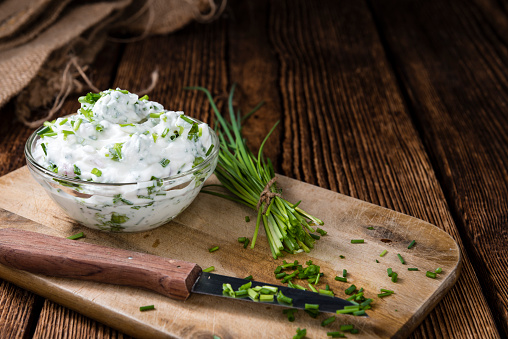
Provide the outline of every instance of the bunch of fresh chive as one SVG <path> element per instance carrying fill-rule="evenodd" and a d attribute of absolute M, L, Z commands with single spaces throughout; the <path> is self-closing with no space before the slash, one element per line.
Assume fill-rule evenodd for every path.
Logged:
<path fill-rule="evenodd" d="M 192 87 L 188 89 L 201 90 L 206 94 L 217 119 L 216 128 L 221 142 L 218 163 L 215 173 L 222 185 L 232 193 L 235 197 L 217 192 L 205 190 L 203 192 L 215 195 L 235 201 L 257 210 L 257 220 L 250 248 L 254 248 L 261 223 L 262 221 L 272 254 L 275 259 L 280 256 L 282 250 L 290 253 L 309 252 L 315 241 L 309 232 L 315 232 L 311 225 L 322 225 L 323 222 L 298 207 L 299 203 L 293 204 L 279 196 L 272 196 L 268 203 L 263 201 L 258 210 L 258 203 L 264 190 L 275 176 L 274 170 L 270 159 L 265 159 L 263 155 L 263 148 L 268 138 L 274 130 L 278 123 L 274 125 L 262 143 L 256 156 L 251 152 L 241 134 L 242 122 L 249 116 L 258 110 L 261 104 L 256 107 L 249 113 L 242 118 L 239 111 L 235 113 L 233 106 L 233 98 L 235 86 L 233 85 L 228 100 L 229 121 L 220 113 L 209 91 L 201 87 Z M 273 183 L 268 189 L 273 195 L 280 192 Z"/>

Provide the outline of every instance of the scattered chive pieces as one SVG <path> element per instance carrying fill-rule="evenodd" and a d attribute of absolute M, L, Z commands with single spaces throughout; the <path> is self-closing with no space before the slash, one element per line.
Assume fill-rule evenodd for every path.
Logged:
<path fill-rule="evenodd" d="M 413 247 L 416 241 L 414 240 L 412 240 L 410 244 L 409 244 L 407 248 L 410 249 Z"/>
<path fill-rule="evenodd" d="M 341 258 L 339 259 L 345 259 L 345 256 L 343 255 L 338 256 Z"/>
<path fill-rule="evenodd" d="M 352 239 L 351 242 L 353 244 L 364 243 L 364 239 Z"/>
<path fill-rule="evenodd" d="M 248 276 L 243 279 L 248 280 L 253 280 L 253 276 L 251 275 Z"/>
<path fill-rule="evenodd" d="M 339 314 L 350 314 L 360 309 L 355 308 L 351 309 L 349 309 L 345 308 L 341 310 L 337 310 L 336 313 Z"/>
<path fill-rule="evenodd" d="M 393 272 L 392 268 L 388 268 L 387 271 L 388 276 L 391 277 L 393 273 Z"/>
<path fill-rule="evenodd" d="M 359 310 L 354 312 L 353 311 L 353 315 L 358 316 L 364 315 L 365 314 L 365 310 Z"/>
<path fill-rule="evenodd" d="M 374 230 L 374 227 L 371 226 L 366 229 L 370 230 Z"/>
<path fill-rule="evenodd" d="M 283 312 L 283 314 L 287 314 L 288 319 L 289 320 L 287 321 L 294 322 L 295 318 L 294 314 L 297 312 L 297 309 L 284 309 Z"/>
<path fill-rule="evenodd" d="M 363 302 L 360 304 L 361 309 L 362 308 L 363 308 L 369 305 L 370 305 L 370 303 L 374 300 L 370 298 L 368 299 L 367 299 Z"/>
<path fill-rule="evenodd" d="M 380 298 L 391 295 L 394 293 L 385 292 L 383 293 L 381 293 L 377 295 L 379 298 Z"/>
<path fill-rule="evenodd" d="M 219 248 L 219 246 L 215 246 L 209 249 L 210 254 L 211 253 L 217 251 Z"/>
<path fill-rule="evenodd" d="M 148 306 L 144 306 L 140 307 L 140 311 L 154 310 L 155 309 L 154 305 L 146 305 Z"/>
<path fill-rule="evenodd" d="M 100 177 L 102 175 L 102 171 L 101 171 L 98 169 L 97 168 L 93 168 L 91 172 L 91 174 L 93 174 L 97 176 L 98 177 Z"/>
<path fill-rule="evenodd" d="M 280 273 L 279 273 L 275 275 L 276 277 L 276 279 L 280 279 L 284 278 L 287 274 L 286 272 L 282 272 Z"/>
<path fill-rule="evenodd" d="M 250 241 L 247 237 L 246 240 L 243 245 L 244 249 L 246 249 Z"/>
<path fill-rule="evenodd" d="M 309 234 L 312 238 L 316 240 L 320 240 L 320 236 L 312 233 L 309 233 Z"/>
<path fill-rule="evenodd" d="M 436 278 L 436 274 L 435 272 L 427 271 L 426 274 L 427 277 L 435 279 Z"/>
<path fill-rule="evenodd" d="M 162 164 L 160 165 L 165 168 L 170 162 L 170 160 L 168 159 L 164 158 L 158 163 Z"/>
<path fill-rule="evenodd" d="M 318 227 L 316 230 L 316 232 L 320 234 L 322 236 L 326 235 L 327 233 L 326 231 Z"/>
<path fill-rule="evenodd" d="M 47 156 L 47 149 L 45 144 L 43 143 L 41 143 L 41 146 L 43 150 L 45 155 Z"/>
<path fill-rule="evenodd" d="M 394 293 L 394 291 L 392 290 L 384 289 L 380 289 L 381 292 Z"/>
<path fill-rule="evenodd" d="M 399 254 L 397 254 L 397 255 L 399 259 L 402 264 L 405 264 L 405 262 L 401 255 Z"/>
<path fill-rule="evenodd" d="M 211 272 L 215 270 L 215 267 L 214 266 L 210 266 L 210 267 L 203 269 L 203 272 Z"/>
<path fill-rule="evenodd" d="M 211 145 L 207 151 L 205 155 L 207 157 L 210 155 L 214 147 L 214 144 L 211 144 Z"/>
<path fill-rule="evenodd" d="M 359 333 L 359 330 L 355 328 L 350 331 L 351 334 L 355 334 Z"/>
<path fill-rule="evenodd" d="M 262 302 L 273 302 L 274 300 L 274 295 L 270 294 L 262 294 L 259 296 L 259 300 Z"/>
<path fill-rule="evenodd" d="M 319 294 L 329 296 L 334 297 L 334 293 L 330 290 L 326 290 L 320 289 L 318 291 Z"/>
<path fill-rule="evenodd" d="M 343 269 L 343 277 L 346 277 L 347 275 L 347 270 L 345 269 Z"/>
<path fill-rule="evenodd" d="M 67 239 L 74 240 L 81 239 L 79 238 L 85 237 L 85 236 L 83 232 L 79 232 L 81 233 L 78 233 L 74 235 L 67 237 Z"/>
<path fill-rule="evenodd" d="M 292 337 L 294 338 L 292 339 L 303 339 L 306 335 L 307 332 L 306 329 L 303 329 L 297 328 L 296 335 Z"/>
<path fill-rule="evenodd" d="M 250 222 L 250 217 L 249 216 L 245 216 L 245 220 L 246 222 Z"/>
<path fill-rule="evenodd" d="M 317 304 L 311 304 L 305 303 L 305 310 L 319 310 L 319 305 Z"/>
<path fill-rule="evenodd" d="M 324 327 L 330 324 L 336 320 L 336 317 L 334 316 L 332 316 L 322 321 L 321 326 Z"/>
<path fill-rule="evenodd" d="M 436 269 L 435 272 L 435 273 L 439 273 L 438 274 L 442 272 L 442 268 L 440 267 Z"/>
<path fill-rule="evenodd" d="M 345 334 L 342 333 L 338 331 L 333 331 L 331 332 L 327 332 L 327 336 L 329 336 L 333 338 L 342 338 L 346 337 Z"/>
<path fill-rule="evenodd" d="M 314 292 L 318 293 L 318 291 L 313 285 L 309 283 L 308 285 L 310 289 Z"/>
<path fill-rule="evenodd" d="M 354 284 L 352 285 L 345 290 L 345 292 L 347 295 L 351 295 L 356 289 L 356 287 Z"/>
<path fill-rule="evenodd" d="M 347 282 L 347 278 L 343 277 L 336 276 L 335 279 L 335 280 L 343 282 Z"/>
<path fill-rule="evenodd" d="M 383 251 L 380 255 L 380 257 L 383 257 L 387 252 L 386 248 L 384 251 L 383 249 Z"/>
<path fill-rule="evenodd" d="M 140 102 L 142 100 L 148 100 L 149 99 L 148 95 L 145 95 L 140 98 L 139 97 Z"/>
<path fill-rule="evenodd" d="M 246 241 L 246 237 L 239 237 L 238 240 L 239 243 L 244 243 Z"/>
<path fill-rule="evenodd" d="M 391 277 L 392 282 L 396 283 L 398 279 L 398 274 L 394 272 Z"/>
<path fill-rule="evenodd" d="M 349 331 L 353 329 L 354 327 L 355 326 L 351 324 L 347 324 L 345 325 L 341 325 L 340 328 L 341 331 Z"/>
<path fill-rule="evenodd" d="M 408 271 L 418 271 L 418 268 L 408 268 Z"/>
<path fill-rule="evenodd" d="M 379 262 L 376 258 L 376 261 L 375 259 L 376 263 L 380 263 Z"/>

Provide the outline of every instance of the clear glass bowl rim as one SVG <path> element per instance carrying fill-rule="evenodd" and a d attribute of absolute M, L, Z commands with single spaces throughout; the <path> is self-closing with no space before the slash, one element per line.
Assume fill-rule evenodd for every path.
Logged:
<path fill-rule="evenodd" d="M 141 183 L 148 183 L 154 181 L 152 180 L 124 183 L 114 183 L 92 182 L 64 176 L 60 176 L 53 172 L 43 167 L 36 162 L 32 155 L 32 146 L 38 136 L 37 132 L 43 129 L 44 125 L 34 131 L 27 140 L 25 144 L 24 151 L 27 162 L 35 169 L 43 174 L 52 178 L 53 179 L 62 180 L 75 183 L 82 185 L 106 186 L 120 186 L 137 185 Z M 213 161 L 218 156 L 220 145 L 219 139 L 215 131 L 207 124 L 212 140 L 214 147 L 210 155 L 201 163 L 197 166 L 187 171 L 175 175 L 162 178 L 158 179 L 164 181 L 164 182 L 188 176 L 204 168 Z M 203 122 L 191 117 L 185 116 L 199 124 L 206 124 Z"/>

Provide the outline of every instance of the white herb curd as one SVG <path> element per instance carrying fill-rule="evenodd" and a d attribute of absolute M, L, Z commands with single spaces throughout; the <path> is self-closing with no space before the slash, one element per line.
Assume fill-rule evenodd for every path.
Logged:
<path fill-rule="evenodd" d="M 119 89 L 93 93 L 79 98 L 81 105 L 78 114 L 56 119 L 52 122 L 48 122 L 31 136 L 25 149 L 29 167 L 36 180 L 44 186 L 52 198 L 73 218 L 90 227 L 110 231 L 139 231 L 154 228 L 171 220 L 190 204 L 199 191 L 204 181 L 216 168 L 218 149 L 218 138 L 208 125 L 185 116 L 182 112 L 167 111 L 161 104 Z"/>

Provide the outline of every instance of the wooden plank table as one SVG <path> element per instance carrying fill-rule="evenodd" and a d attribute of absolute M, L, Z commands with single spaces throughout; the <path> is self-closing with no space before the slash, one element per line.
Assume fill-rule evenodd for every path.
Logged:
<path fill-rule="evenodd" d="M 508 336 L 508 234 L 506 230 L 508 210 L 508 79 L 506 70 L 508 66 L 508 6 L 493 0 L 478 0 L 470 2 L 417 1 L 320 1 L 231 1 L 224 15 L 212 24 L 193 24 L 171 35 L 153 37 L 134 44 L 106 46 L 91 69 L 92 81 L 100 88 L 120 87 L 135 91 L 149 85 L 149 72 L 158 68 L 161 79 L 150 95 L 170 109 L 181 110 L 204 121 L 211 122 L 212 114 L 204 96 L 182 90 L 187 85 L 199 85 L 209 88 L 222 105 L 232 82 L 239 85 L 238 105 L 244 110 L 265 99 L 265 107 L 248 121 L 244 134 L 255 149 L 275 121 L 282 123 L 267 145 L 265 154 L 273 160 L 279 173 L 422 219 L 440 227 L 457 240 L 463 255 L 462 275 L 454 287 L 413 333 L 414 337 L 492 338 Z M 6 282 L 0 280 L 0 338 L 32 337 L 109 338 L 127 337 L 121 333 Z M 0 176 L 24 165 L 23 149 L 25 140 L 33 131 L 15 121 L 12 104 L 1 110 L 3 122 L 0 126 Z M 67 114 L 77 109 L 76 97 L 70 97 L 60 113 Z"/>

